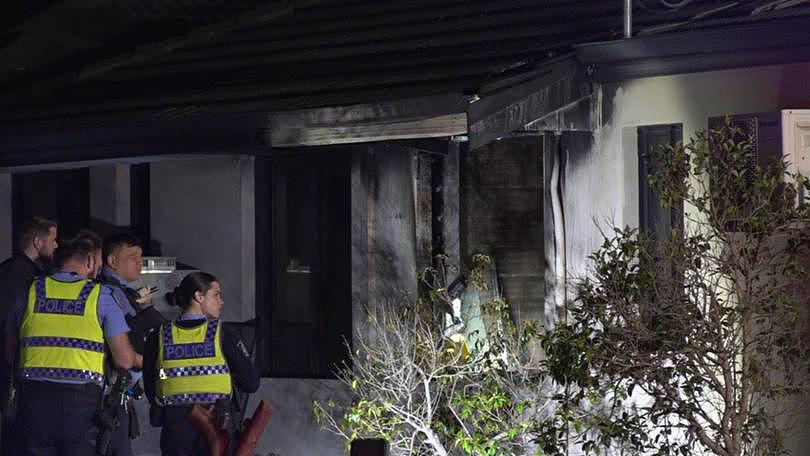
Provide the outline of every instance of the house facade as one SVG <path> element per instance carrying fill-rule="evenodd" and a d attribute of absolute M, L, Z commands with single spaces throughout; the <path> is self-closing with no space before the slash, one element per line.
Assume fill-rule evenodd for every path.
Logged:
<path fill-rule="evenodd" d="M 226 321 L 253 321 L 257 332 L 256 362 L 265 377 L 249 408 L 263 397 L 277 409 L 258 450 L 263 454 L 343 454 L 344 443 L 320 430 L 311 412 L 312 401 L 348 397 L 331 371 L 345 356 L 345 342 L 363 327 L 369 307 L 390 305 L 418 288 L 416 274 L 440 250 L 458 265 L 473 252 L 487 252 L 495 258 L 500 285 L 516 316 L 554 323 L 575 279 L 588 273 L 587 255 L 600 244 L 599 223 L 653 227 L 669 221 L 641 198 L 646 180 L 639 153 L 658 144 L 688 139 L 714 116 L 810 107 L 810 43 L 798 32 L 809 23 L 810 7 L 762 2 L 726 7 L 723 1 L 660 12 L 636 11 L 637 36 L 621 40 L 621 2 L 584 2 L 576 7 L 559 2 L 445 2 L 293 2 L 289 8 L 223 22 L 40 81 L 0 98 L 0 256 L 11 252 L 13 227 L 22 217 L 41 212 L 58 220 L 65 235 L 87 225 L 102 231 L 129 229 L 149 241 L 149 254 L 175 257 L 190 267 L 213 272 L 223 282 Z M 135 443 L 138 454 L 158 454 L 156 431 L 144 425 L 144 436 Z"/>

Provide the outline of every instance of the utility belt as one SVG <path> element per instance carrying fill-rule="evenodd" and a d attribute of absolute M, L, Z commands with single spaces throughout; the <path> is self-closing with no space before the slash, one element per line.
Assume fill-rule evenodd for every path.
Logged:
<path fill-rule="evenodd" d="M 101 411 L 96 418 L 96 424 L 99 429 L 96 451 L 98 455 L 105 455 L 110 454 L 114 437 L 122 425 L 127 425 L 127 434 L 130 439 L 134 439 L 140 435 L 139 423 L 134 405 L 134 401 L 143 397 L 143 391 L 139 384 L 130 385 L 131 377 L 127 371 L 116 370 L 113 382 L 108 384 L 103 398 Z"/>
<path fill-rule="evenodd" d="M 194 408 L 198 407 L 206 411 L 209 414 L 205 417 L 215 425 L 215 427 L 231 435 L 241 431 L 242 419 L 242 415 L 234 405 L 231 398 L 226 399 L 218 399 L 216 402 L 208 404 L 195 404 L 169 405 L 165 406 L 157 404 L 152 404 L 150 408 L 150 425 L 161 428 L 166 420 L 178 420 L 185 421 L 188 415 Z"/>

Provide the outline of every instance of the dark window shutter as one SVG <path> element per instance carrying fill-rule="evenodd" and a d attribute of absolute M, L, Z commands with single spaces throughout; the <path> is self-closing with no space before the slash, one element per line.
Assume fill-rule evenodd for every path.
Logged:
<path fill-rule="evenodd" d="M 667 209 L 661 206 L 659 192 L 649 184 L 649 176 L 661 169 L 663 164 L 655 159 L 655 154 L 662 146 L 673 145 L 682 140 L 682 126 L 679 124 L 638 127 L 639 197 L 639 228 L 650 232 L 654 239 L 659 242 L 671 240 L 672 228 L 683 228 L 683 205 L 679 204 Z"/>
<path fill-rule="evenodd" d="M 639 227 L 642 232 L 646 231 L 652 238 L 653 257 L 651 261 L 660 268 L 657 273 L 660 286 L 667 283 L 672 291 L 683 289 L 683 276 L 677 267 L 663 257 L 664 253 L 657 251 L 661 245 L 672 240 L 673 230 L 677 229 L 682 236 L 683 220 L 683 203 L 679 202 L 670 208 L 664 208 L 660 201 L 660 192 L 649 183 L 649 177 L 662 169 L 664 165 L 659 153 L 662 147 L 675 144 L 682 141 L 682 128 L 680 124 L 638 127 L 639 198 Z M 672 347 L 679 345 L 682 340 L 682 333 L 671 316 L 681 311 L 686 299 L 680 292 L 663 297 L 659 293 L 667 287 L 650 290 L 642 304 L 645 320 L 654 337 L 645 343 L 647 350 L 654 351 L 665 345 Z"/>

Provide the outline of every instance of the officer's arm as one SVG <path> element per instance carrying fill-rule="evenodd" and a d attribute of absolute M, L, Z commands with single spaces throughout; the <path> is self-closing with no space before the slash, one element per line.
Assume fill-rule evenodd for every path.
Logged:
<path fill-rule="evenodd" d="M 151 404 L 156 404 L 155 391 L 155 384 L 157 380 L 156 364 L 156 360 L 158 356 L 159 346 L 158 335 L 158 331 L 154 331 L 147 336 L 144 357 L 145 357 L 143 371 L 143 382 L 145 393 Z"/>
<path fill-rule="evenodd" d="M 127 370 L 134 368 L 139 368 L 142 364 L 142 358 L 136 354 L 130 341 L 128 333 L 130 329 L 126 323 L 124 316 L 120 308 L 116 304 L 110 287 L 104 286 L 101 291 L 99 298 L 99 316 L 114 363 L 118 367 Z"/>
<path fill-rule="evenodd" d="M 254 366 L 248 351 L 235 329 L 229 326 L 223 326 L 223 335 L 222 350 L 231 371 L 232 378 L 237 386 L 243 391 L 250 393 L 256 392 L 260 385 L 260 377 L 258 372 Z"/>
<path fill-rule="evenodd" d="M 7 364 L 12 364 L 14 360 L 16 354 L 18 341 L 16 335 L 9 332 L 5 336 L 4 356 Z"/>
<path fill-rule="evenodd" d="M 117 335 L 108 337 L 106 339 L 109 346 L 114 363 L 116 367 L 127 370 L 131 369 L 135 367 L 136 359 L 136 354 L 130 343 L 127 333 Z"/>
<path fill-rule="evenodd" d="M 5 324 L 5 345 L 3 354 L 7 363 L 11 364 L 16 356 L 18 347 L 18 337 L 20 324 L 25 308 L 24 296 L 19 295 L 16 299 L 13 306 L 8 312 Z"/>

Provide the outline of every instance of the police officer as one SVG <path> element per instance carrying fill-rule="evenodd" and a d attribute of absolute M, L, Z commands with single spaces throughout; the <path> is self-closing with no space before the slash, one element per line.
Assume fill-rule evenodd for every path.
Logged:
<path fill-rule="evenodd" d="M 94 455 L 96 431 L 92 422 L 99 408 L 104 380 L 105 342 L 109 347 L 113 362 L 118 368 L 129 369 L 141 365 L 142 360 L 134 351 L 127 336 L 128 328 L 120 309 L 114 303 L 110 290 L 91 280 L 99 271 L 101 258 L 100 239 L 90 232 L 83 232 L 75 238 L 65 242 L 55 251 L 54 258 L 57 271 L 52 275 L 35 279 L 30 288 L 26 302 L 13 313 L 7 326 L 8 331 L 18 330 L 8 339 L 19 347 L 19 411 L 17 419 L 25 455 Z"/>
<path fill-rule="evenodd" d="M 0 263 L 0 319 L 4 323 L 7 314 L 11 309 L 19 296 L 26 294 L 34 277 L 43 273 L 46 265 L 45 263 L 50 263 L 54 251 L 58 245 L 57 240 L 57 224 L 53 221 L 36 216 L 22 222 L 17 236 L 17 249 L 11 257 Z"/>
<path fill-rule="evenodd" d="M 54 250 L 57 246 L 57 225 L 54 221 L 35 216 L 20 223 L 17 238 L 17 249 L 11 257 L 0 263 L 0 329 L 4 329 L 7 315 L 19 300 L 24 299 L 35 276 L 43 274 L 46 266 L 50 264 Z M 0 362 L 0 394 L 4 395 L 3 406 L 2 430 L 0 450 L 0 454 L 20 454 L 16 444 L 18 440 L 13 425 L 12 410 L 16 408 L 9 401 L 9 391 L 14 349 L 5 354 L 5 334 L 0 337 L 0 353 L 4 354 Z"/>
<path fill-rule="evenodd" d="M 136 352 L 143 354 L 146 336 L 166 321 L 160 313 L 151 306 L 152 291 L 145 287 L 137 290 L 129 284 L 140 279 L 143 261 L 143 251 L 141 241 L 136 237 L 128 233 L 116 233 L 104 239 L 102 255 L 104 263 L 99 280 L 111 288 L 113 298 L 123 313 L 130 328 L 129 337 Z M 104 449 L 109 455 L 120 456 L 132 456 L 132 440 L 140 435 L 138 419 L 133 403 L 134 397 L 118 390 L 123 388 L 130 392 L 140 391 L 141 371 L 122 371 L 118 370 L 108 377 L 107 397 L 105 401 L 105 408 L 113 408 L 117 410 L 106 410 L 104 416 L 111 423 L 103 422 L 106 427 L 102 432 L 110 432 L 109 448 Z"/>
<path fill-rule="evenodd" d="M 112 287 L 119 306 L 126 315 L 134 316 L 142 309 L 151 306 L 151 294 L 148 288 L 135 289 L 130 284 L 140 279 L 143 261 L 143 249 L 141 241 L 136 237 L 128 233 L 117 233 L 104 238 L 102 257 L 104 262 L 100 278 L 103 283 Z"/>
<path fill-rule="evenodd" d="M 152 403 L 163 408 L 162 430 L 160 441 L 163 456 L 189 455 L 196 451 L 208 454 L 205 449 L 194 448 L 200 434 L 187 420 L 187 415 L 194 404 L 209 406 L 219 400 L 229 399 L 232 393 L 232 382 L 242 390 L 251 393 L 259 388 L 259 376 L 251 361 L 247 350 L 234 329 L 222 325 L 219 319 L 223 304 L 220 284 L 212 274 L 196 272 L 185 277 L 173 293 L 167 294 L 167 301 L 182 308 L 182 313 L 176 321 L 164 325 L 149 336 L 146 347 L 144 377 L 146 393 Z"/>

